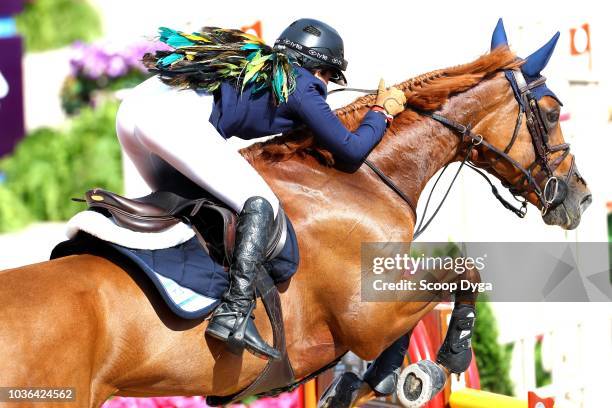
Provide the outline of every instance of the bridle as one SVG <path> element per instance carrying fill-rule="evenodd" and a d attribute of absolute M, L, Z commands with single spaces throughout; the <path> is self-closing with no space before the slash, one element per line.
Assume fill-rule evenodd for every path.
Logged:
<path fill-rule="evenodd" d="M 560 179 L 553 173 L 570 153 L 570 145 L 566 143 L 551 145 L 549 141 L 548 129 L 545 122 L 538 102 L 531 90 L 545 83 L 546 78 L 542 76 L 527 84 L 521 70 L 507 70 L 505 74 L 511 85 L 516 99 L 519 104 L 519 112 L 512 138 L 504 150 L 503 155 L 498 153 L 499 157 L 507 160 L 512 159 L 507 155 L 515 141 L 521 125 L 522 114 L 525 113 L 527 127 L 531 137 L 536 157 L 533 163 L 526 169 L 514 161 L 513 165 L 522 172 L 523 176 L 516 185 L 512 185 L 504 181 L 503 185 L 508 188 L 514 196 L 524 195 L 534 192 L 540 202 L 543 215 L 561 204 L 568 194 L 568 183 L 572 175 L 576 174 L 580 178 L 576 168 L 574 156 L 572 156 L 569 170 L 564 179 Z M 555 159 L 550 162 L 550 155 L 557 152 L 563 152 Z M 546 180 L 543 189 L 540 189 L 540 184 Z M 533 173 L 537 167 L 539 172 Z M 497 161 L 492 161 L 491 166 Z"/>
<path fill-rule="evenodd" d="M 521 218 L 527 214 L 527 200 L 523 197 L 531 193 L 535 194 L 540 203 L 542 216 L 559 205 L 566 199 L 569 190 L 568 183 L 573 174 L 582 179 L 576 168 L 574 159 L 572 155 L 570 169 L 563 180 L 555 176 L 554 172 L 569 154 L 570 146 L 566 143 L 555 145 L 549 143 L 548 130 L 536 98 L 532 92 L 533 89 L 544 84 L 546 78 L 542 76 L 528 84 L 520 69 L 505 71 L 506 77 L 510 83 L 519 106 L 515 127 L 510 141 L 506 147 L 502 150 L 488 142 L 482 135 L 473 133 L 470 125 L 464 125 L 440 114 L 416 110 L 409 106 L 405 106 L 423 116 L 429 117 L 455 132 L 461 139 L 461 144 L 465 146 L 467 152 L 439 205 L 427 222 L 423 225 L 431 197 L 441 177 L 450 163 L 445 166 L 435 182 L 427 200 L 422 218 L 413 235 L 414 240 L 427 228 L 442 206 L 463 166 L 466 165 L 481 175 L 490 184 L 493 193 L 503 206 Z M 512 184 L 501 177 L 502 185 L 507 188 L 519 203 L 521 207 L 516 207 L 501 196 L 487 175 L 476 166 L 486 167 L 492 172 L 497 174 L 493 168 L 494 164 L 503 159 L 523 174 L 517 183 Z M 533 163 L 526 168 L 510 156 L 509 153 L 517 139 L 522 123 L 523 113 L 526 117 L 526 124 L 531 137 L 536 158 Z M 416 207 L 410 198 L 387 176 L 367 158 L 364 163 L 409 206 L 416 220 L 417 216 Z M 482 146 L 496 155 L 491 162 L 474 162 L 469 160 L 472 149 L 478 146 Z M 330 94 L 339 91 L 354 91 L 374 94 L 376 90 L 352 88 L 341 88 L 329 92 Z M 563 152 L 551 162 L 550 155 L 557 152 Z M 544 188 L 539 187 L 544 181 Z"/>

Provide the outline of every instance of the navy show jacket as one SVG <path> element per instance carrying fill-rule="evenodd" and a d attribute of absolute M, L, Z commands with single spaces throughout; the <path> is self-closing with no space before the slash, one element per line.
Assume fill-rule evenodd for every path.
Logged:
<path fill-rule="evenodd" d="M 326 102 L 327 88 L 324 82 L 302 67 L 296 67 L 296 88 L 287 101 L 276 106 L 269 91 L 262 91 L 252 94 L 249 85 L 242 94 L 234 85 L 224 82 L 214 94 L 214 106 L 209 120 L 224 138 L 235 136 L 244 139 L 251 139 L 286 132 L 304 124 L 312 130 L 319 144 L 329 150 L 338 159 L 351 164 L 360 164 L 381 139 L 386 128 L 386 119 L 381 113 L 371 111 L 366 114 L 358 129 L 353 133 L 346 129 Z"/>

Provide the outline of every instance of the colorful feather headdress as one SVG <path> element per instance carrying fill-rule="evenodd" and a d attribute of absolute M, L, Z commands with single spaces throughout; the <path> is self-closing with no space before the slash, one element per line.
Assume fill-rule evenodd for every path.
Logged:
<path fill-rule="evenodd" d="M 156 72 L 165 83 L 182 88 L 200 89 L 211 92 L 217 89 L 223 81 L 230 81 L 243 91 L 247 85 L 253 84 L 252 93 L 266 89 L 270 90 L 277 104 L 286 101 L 295 88 L 295 70 L 286 55 L 271 48 L 257 37 L 238 30 L 213 27 L 203 27 L 201 31 L 189 34 L 163 27 L 159 29 L 161 41 L 173 49 L 143 55 L 143 62 L 150 71 Z"/>

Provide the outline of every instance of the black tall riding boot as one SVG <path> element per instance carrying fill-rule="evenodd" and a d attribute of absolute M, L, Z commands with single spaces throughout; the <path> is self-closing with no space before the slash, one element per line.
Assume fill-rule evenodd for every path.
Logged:
<path fill-rule="evenodd" d="M 216 309 L 206 330 L 208 335 L 228 343 L 232 349 L 237 350 L 245 348 L 254 354 L 264 358 L 280 359 L 280 353 L 265 342 L 261 337 L 253 321 L 253 310 L 256 304 L 255 287 L 255 278 L 265 259 L 267 246 L 273 228 L 274 214 L 271 204 L 262 197 L 252 197 L 247 200 L 239 217 L 237 229 L 233 263 L 230 268 L 230 287 L 224 295 L 222 304 Z"/>

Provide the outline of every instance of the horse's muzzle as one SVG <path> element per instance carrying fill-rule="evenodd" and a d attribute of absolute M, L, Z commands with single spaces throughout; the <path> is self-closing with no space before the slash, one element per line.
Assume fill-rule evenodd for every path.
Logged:
<path fill-rule="evenodd" d="M 548 209 L 543 215 L 543 219 L 546 224 L 559 226 L 567 230 L 571 230 L 577 228 L 580 223 L 582 215 L 592 202 L 592 197 L 591 193 L 581 177 L 573 176 L 568 184 L 560 179 L 556 186 L 549 188 L 549 191 L 545 191 L 547 200 L 550 200 Z"/>

